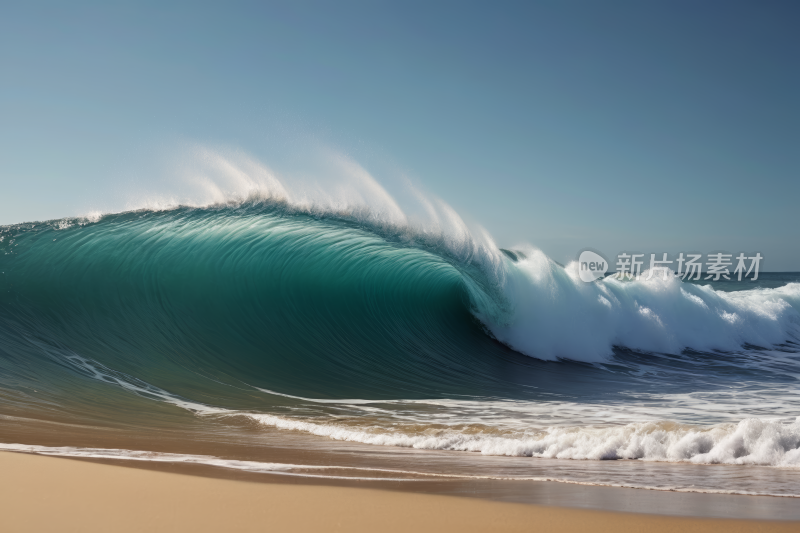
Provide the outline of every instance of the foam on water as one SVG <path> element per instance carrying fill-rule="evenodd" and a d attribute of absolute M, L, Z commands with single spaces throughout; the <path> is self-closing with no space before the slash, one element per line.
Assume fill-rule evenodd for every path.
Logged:
<path fill-rule="evenodd" d="M 800 339 L 800 284 L 794 283 L 775 289 L 756 289 L 729 293 L 716 291 L 709 287 L 685 283 L 672 273 L 666 278 L 657 274 L 647 281 L 645 273 L 639 281 L 621 281 L 612 276 L 589 284 L 579 279 L 576 261 L 562 268 L 537 250 L 527 250 L 526 257 L 515 263 L 507 262 L 502 291 L 512 312 L 498 316 L 479 308 L 475 311 L 497 338 L 520 352 L 542 359 L 566 358 L 584 361 L 601 361 L 608 358 L 614 345 L 640 351 L 676 354 L 687 348 L 702 351 L 735 351 L 746 345 L 769 347 Z"/>
<path fill-rule="evenodd" d="M 658 408 L 641 409 L 596 405 L 582 405 L 554 402 L 521 402 L 446 400 L 411 400 L 381 401 L 355 400 L 318 400 L 288 396 L 305 402 L 342 405 L 360 412 L 365 416 L 317 416 L 303 419 L 218 408 L 187 400 L 83 358 L 72 357 L 71 362 L 94 377 L 144 396 L 164 401 L 203 416 L 243 416 L 266 426 L 303 432 L 332 439 L 376 445 L 473 452 L 489 455 L 518 456 L 581 460 L 604 460 L 635 459 L 660 462 L 686 462 L 700 464 L 758 465 L 786 468 L 800 468 L 800 415 L 794 420 L 748 418 L 735 423 L 729 422 L 711 425 L 683 424 L 668 420 L 647 420 L 647 413 L 659 412 Z M 577 426 L 568 424 L 589 413 L 589 425 Z M 439 413 L 430 411 L 430 406 L 443 408 Z M 556 413 L 568 411 L 559 418 Z M 641 421 L 625 423 L 633 418 Z M 596 423 L 602 418 L 606 424 Z"/>
<path fill-rule="evenodd" d="M 247 413 L 246 416 L 268 426 L 305 432 L 334 439 L 376 445 L 410 447 L 420 449 L 478 452 L 487 455 L 522 456 L 562 459 L 593 460 L 637 459 L 664 462 L 687 462 L 702 464 L 756 465 L 795 468 L 800 466 L 800 420 L 790 423 L 749 418 L 736 424 L 727 424 L 708 427 L 687 426 L 665 421 L 644 422 L 612 427 L 556 427 L 526 435 L 495 436 L 489 427 L 477 434 L 474 428 L 464 430 L 427 428 L 415 433 L 407 433 L 375 427 L 357 428 L 335 423 L 321 423 L 262 414 Z"/>

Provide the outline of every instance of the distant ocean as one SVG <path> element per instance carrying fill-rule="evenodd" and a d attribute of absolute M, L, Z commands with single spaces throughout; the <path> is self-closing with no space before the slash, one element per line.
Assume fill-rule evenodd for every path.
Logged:
<path fill-rule="evenodd" d="M 58 455 L 192 463 L 284 475 L 417 480 L 429 478 L 546 479 L 563 482 L 666 490 L 800 496 L 800 273 L 760 273 L 758 281 L 687 283 L 677 278 L 583 283 L 574 264 L 563 268 L 536 249 L 500 250 L 489 236 L 468 231 L 456 217 L 434 229 L 389 219 L 378 207 L 353 210 L 300 206 L 280 199 L 253 197 L 201 206 L 183 206 L 0 227 L 0 448 Z M 280 459 L 300 450 L 309 461 L 294 464 Z"/>

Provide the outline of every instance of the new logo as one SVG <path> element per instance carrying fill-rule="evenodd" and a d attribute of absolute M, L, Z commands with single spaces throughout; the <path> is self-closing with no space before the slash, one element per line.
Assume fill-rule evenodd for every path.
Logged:
<path fill-rule="evenodd" d="M 608 269 L 608 262 L 601 256 L 591 251 L 588 250 L 581 253 L 579 259 L 579 274 L 582 281 L 587 282 L 591 282 L 604 276 Z"/>

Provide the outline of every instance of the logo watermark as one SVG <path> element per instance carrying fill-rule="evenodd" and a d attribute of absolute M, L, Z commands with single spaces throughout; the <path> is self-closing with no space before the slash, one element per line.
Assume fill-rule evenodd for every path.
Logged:
<path fill-rule="evenodd" d="M 605 276 L 608 269 L 608 264 L 604 258 L 598 254 L 589 250 L 581 252 L 579 259 L 579 274 L 582 281 L 586 282 L 590 282 Z"/>
<path fill-rule="evenodd" d="M 615 278 L 622 280 L 649 280 L 656 276 L 661 276 L 663 280 L 673 275 L 683 280 L 695 281 L 700 280 L 717 281 L 734 279 L 738 281 L 749 279 L 755 282 L 758 278 L 760 264 L 763 258 L 759 252 L 750 257 L 741 252 L 735 258 L 735 268 L 731 269 L 734 265 L 734 254 L 718 253 L 707 254 L 705 263 L 702 259 L 702 254 L 686 253 L 682 252 L 674 259 L 670 260 L 667 253 L 650 255 L 649 263 L 643 259 L 647 254 L 621 253 L 617 255 Z M 590 282 L 604 277 L 609 267 L 608 262 L 600 255 L 590 250 L 585 250 L 580 254 L 578 266 L 581 281 Z M 648 263 L 648 269 L 643 267 Z"/>

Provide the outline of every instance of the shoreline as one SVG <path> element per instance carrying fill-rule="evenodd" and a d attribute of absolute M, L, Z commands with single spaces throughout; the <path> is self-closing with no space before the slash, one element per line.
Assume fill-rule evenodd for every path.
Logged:
<path fill-rule="evenodd" d="M 614 475 L 637 476 L 664 484 L 666 477 L 683 474 L 713 476 L 720 487 L 726 487 L 726 479 L 745 473 L 747 477 L 768 475 L 772 482 L 797 484 L 796 472 L 745 466 L 660 464 L 635 461 L 592 462 L 485 456 L 461 452 L 434 452 L 416 449 L 375 447 L 346 442 L 330 441 L 292 432 L 254 428 L 223 427 L 225 440 L 214 439 L 204 426 L 197 431 L 190 428 L 138 431 L 127 428 L 100 428 L 93 426 L 0 415 L 0 442 L 34 446 L 119 449 L 153 453 L 200 455 L 224 460 L 293 465 L 308 465 L 312 468 L 294 476 L 279 472 L 249 471 L 209 464 L 166 461 L 162 462 L 116 458 L 55 456 L 43 453 L 37 457 L 69 458 L 74 461 L 219 479 L 267 484 L 362 488 L 417 494 L 469 497 L 474 500 L 670 516 L 748 520 L 800 520 L 800 507 L 794 497 L 657 490 L 612 486 Z M 608 484 L 589 484 L 554 481 L 471 477 L 460 479 L 440 474 L 481 474 L 493 476 L 501 472 L 531 474 L 545 478 L 560 477 L 559 470 L 588 468 L 592 479 L 605 472 Z M 394 481 L 385 478 L 370 481 L 353 479 L 359 472 L 351 471 L 337 479 L 327 475 L 321 478 L 307 477 L 319 468 L 371 469 L 370 478 L 380 470 L 429 472 L 434 475 Z M 8 449 L 0 453 L 26 452 Z"/>
<path fill-rule="evenodd" d="M 3 473 L 0 496 L 4 528 L 10 531 L 108 531 L 139 531 L 145 528 L 155 531 L 260 531 L 266 527 L 283 531 L 315 531 L 323 529 L 341 531 L 528 531 L 532 525 L 548 531 L 597 531 L 644 530 L 656 532 L 737 531 L 785 532 L 796 531 L 800 523 L 774 520 L 743 520 L 712 518 L 695 518 L 580 509 L 558 506 L 516 503 L 465 496 L 402 491 L 386 488 L 344 486 L 340 483 L 324 483 L 282 479 L 230 479 L 211 477 L 202 472 L 174 471 L 93 461 L 0 451 L 0 469 Z"/>
<path fill-rule="evenodd" d="M 668 484 L 670 477 L 703 476 L 716 481 L 707 484 L 730 489 L 727 481 L 744 474 L 747 478 L 768 477 L 771 483 L 797 485 L 797 472 L 749 466 L 660 464 L 635 461 L 596 461 L 592 462 L 487 456 L 465 452 L 445 452 L 365 445 L 324 439 L 294 432 L 249 427 L 221 426 L 210 432 L 206 426 L 137 430 L 128 427 L 108 428 L 86 425 L 77 419 L 68 423 L 20 417 L 0 414 L 0 442 L 34 446 L 119 449 L 153 453 L 207 456 L 224 460 L 311 466 L 300 477 L 222 467 L 208 464 L 138 461 L 119 458 L 70 457 L 75 461 L 227 480 L 272 484 L 364 488 L 416 494 L 464 496 L 477 500 L 656 515 L 749 520 L 800 520 L 800 508 L 795 497 L 658 490 L 612 486 L 619 477 L 652 481 L 662 485 Z M 429 473 L 412 480 L 392 481 L 385 479 L 370 481 L 349 478 L 365 468 L 372 471 L 369 477 L 383 477 L 379 471 L 416 471 Z M 589 484 L 540 480 L 503 479 L 494 476 L 508 474 L 541 478 L 562 478 L 566 470 L 577 481 L 581 472 L 607 483 Z M 354 469 L 338 479 L 305 477 L 319 467 Z M 471 479 L 444 476 L 440 474 L 469 474 Z M 214 437 L 225 434 L 224 440 Z"/>

